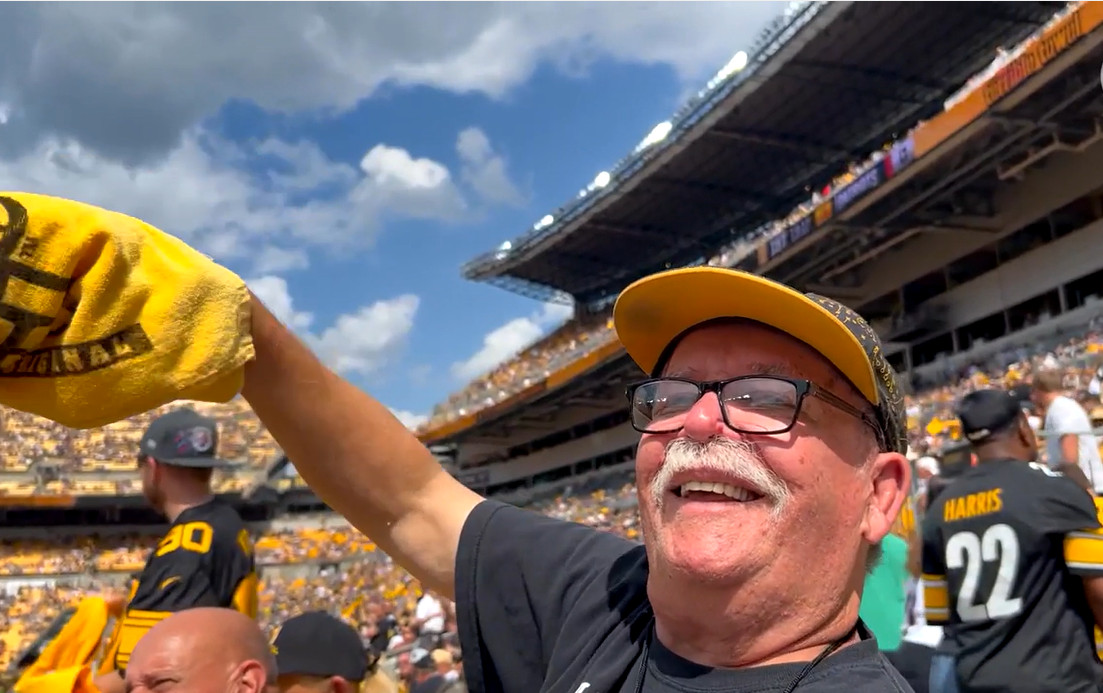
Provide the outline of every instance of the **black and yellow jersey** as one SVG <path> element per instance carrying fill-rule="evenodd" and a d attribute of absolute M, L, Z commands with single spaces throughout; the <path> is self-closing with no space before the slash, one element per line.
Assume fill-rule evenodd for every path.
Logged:
<path fill-rule="evenodd" d="M 149 557 L 144 568 L 133 583 L 125 611 L 117 626 L 105 667 L 124 671 L 135 644 L 148 630 L 172 613 L 196 607 L 215 607 L 232 608 L 255 619 L 257 611 L 257 581 L 252 543 L 244 523 L 233 508 L 216 499 L 204 504 L 188 508 L 179 515 Z"/>
<path fill-rule="evenodd" d="M 922 527 L 922 568 L 927 622 L 944 625 L 945 636 L 939 650 L 954 655 L 962 692 L 1100 691 L 1103 686 L 1103 665 L 1095 655 L 1094 618 L 1088 606 L 1081 575 L 1103 575 L 1103 531 L 1092 498 L 1074 482 L 1040 465 L 1008 460 L 986 462 L 965 471 L 939 495 L 926 514 Z"/>

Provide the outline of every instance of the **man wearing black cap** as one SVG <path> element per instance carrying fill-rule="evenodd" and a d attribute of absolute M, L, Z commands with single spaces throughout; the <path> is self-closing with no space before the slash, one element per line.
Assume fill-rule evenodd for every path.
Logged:
<path fill-rule="evenodd" d="M 360 637 L 350 625 L 323 611 L 306 612 L 288 620 L 279 628 L 273 643 L 278 673 L 277 683 L 280 693 L 347 693 L 357 691 L 367 676 L 369 669 L 368 655 Z"/>
<path fill-rule="evenodd" d="M 945 635 L 932 666 L 931 689 L 933 693 L 964 691 L 1103 691 L 1103 666 L 1094 654 L 1093 627 L 1103 614 L 1103 533 L 1091 497 L 1072 480 L 1035 462 L 1038 444 L 1019 402 L 1005 391 L 992 389 L 971 393 L 961 400 L 958 411 L 962 431 L 976 454 L 977 465 L 966 470 L 932 502 L 923 524 L 922 568 L 927 622 L 945 625 Z"/>
<path fill-rule="evenodd" d="M 257 584 L 252 543 L 243 521 L 234 509 L 214 498 L 210 488 L 213 469 L 230 465 L 215 456 L 218 440 L 216 422 L 188 408 L 180 408 L 155 419 L 139 441 L 138 466 L 144 495 L 151 505 L 171 522 L 170 528 L 149 557 L 137 580 L 133 584 L 125 611 L 119 619 L 96 687 L 105 693 L 123 691 L 123 674 L 135 645 L 150 628 L 173 613 L 196 607 L 229 607 L 255 619 L 257 606 Z"/>

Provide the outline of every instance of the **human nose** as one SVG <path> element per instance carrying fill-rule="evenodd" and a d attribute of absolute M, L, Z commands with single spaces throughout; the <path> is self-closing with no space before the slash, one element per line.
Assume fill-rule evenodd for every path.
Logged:
<path fill-rule="evenodd" d="M 717 394 L 712 392 L 706 392 L 690 409 L 686 414 L 683 423 L 683 432 L 687 438 L 703 442 L 723 433 L 727 427 L 724 421 L 720 402 Z"/>

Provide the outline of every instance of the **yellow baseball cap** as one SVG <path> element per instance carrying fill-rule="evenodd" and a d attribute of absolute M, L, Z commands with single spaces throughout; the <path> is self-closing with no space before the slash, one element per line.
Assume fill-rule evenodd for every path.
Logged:
<path fill-rule="evenodd" d="M 777 329 L 809 345 L 836 367 L 875 408 L 887 442 L 895 451 L 904 452 L 907 447 L 903 394 L 897 384 L 894 370 L 885 359 L 880 339 L 864 319 L 851 309 L 831 299 L 813 294 L 803 294 L 783 284 L 743 271 L 712 267 L 694 267 L 661 272 L 636 281 L 620 294 L 613 310 L 614 328 L 628 355 L 647 373 L 654 375 L 678 339 L 691 328 L 714 319 L 737 318 L 752 320 Z"/>

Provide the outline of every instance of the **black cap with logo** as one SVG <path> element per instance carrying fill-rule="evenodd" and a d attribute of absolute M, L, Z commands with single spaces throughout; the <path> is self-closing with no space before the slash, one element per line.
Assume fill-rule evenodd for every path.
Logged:
<path fill-rule="evenodd" d="M 993 435 L 1014 425 L 1023 414 L 1020 402 L 1015 396 L 1003 390 L 995 389 L 986 389 L 973 392 L 963 397 L 957 408 L 957 414 L 960 420 L 963 435 L 972 444 L 984 443 Z"/>
<path fill-rule="evenodd" d="M 150 457 L 165 465 L 199 468 L 210 468 L 232 466 L 232 464 L 215 456 L 218 443 L 217 421 L 203 416 L 189 408 L 181 408 L 160 416 L 151 423 L 140 440 L 140 454 Z"/>
<path fill-rule="evenodd" d="M 278 675 L 298 675 L 324 677 L 340 676 L 348 681 L 359 682 L 366 678 L 369 667 L 368 656 L 363 642 L 353 627 L 343 621 L 323 611 L 312 611 L 288 619 L 279 629 L 273 643 Z"/>

